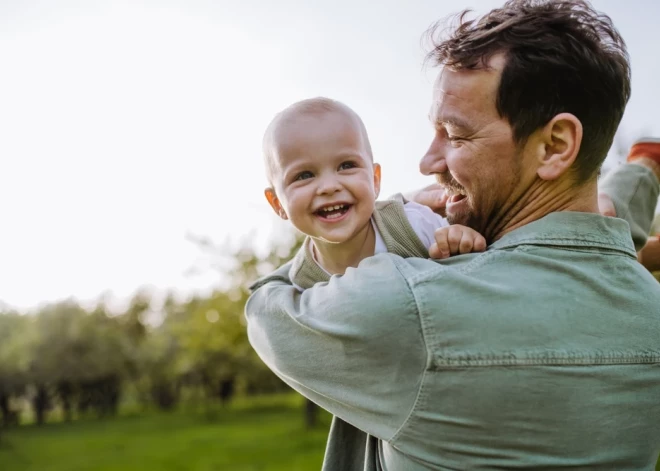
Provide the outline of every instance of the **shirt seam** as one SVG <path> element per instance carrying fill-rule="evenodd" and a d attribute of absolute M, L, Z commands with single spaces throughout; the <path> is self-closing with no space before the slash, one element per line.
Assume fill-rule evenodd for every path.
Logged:
<path fill-rule="evenodd" d="M 526 237 L 500 245 L 496 243 L 487 250 L 502 250 L 513 249 L 525 246 L 533 246 L 552 247 L 566 249 L 571 247 L 595 251 L 599 249 L 603 249 L 624 254 L 630 256 L 635 254 L 634 249 L 626 247 L 622 244 L 615 241 L 607 241 L 584 238 L 567 239 L 564 237 L 555 237 L 547 236 L 542 238 Z"/>
<path fill-rule="evenodd" d="M 625 258 L 632 258 L 637 259 L 632 254 L 622 250 L 605 247 L 583 246 L 576 245 L 574 246 L 562 246 L 562 249 L 571 252 L 599 255 L 604 254 Z M 534 250 L 540 247 L 549 247 L 547 248 L 558 247 L 553 245 L 529 244 L 524 244 L 519 246 L 503 249 L 495 249 L 493 250 L 514 251 L 520 251 L 530 253 Z"/>
<path fill-rule="evenodd" d="M 422 317 L 420 313 L 418 300 L 408 278 L 401 269 L 401 263 L 403 263 L 403 259 L 394 259 L 394 264 L 397 270 L 402 277 L 414 301 L 416 315 L 419 320 L 420 329 L 426 355 L 425 365 L 421 375 L 419 387 L 415 398 L 408 414 L 402 423 L 392 436 L 388 442 L 393 445 L 400 437 L 412 418 L 416 410 L 419 403 L 421 402 L 427 375 L 432 364 L 433 358 L 432 354 L 429 348 L 425 329 Z"/>
<path fill-rule="evenodd" d="M 473 354 L 454 355 L 453 357 L 436 357 L 433 361 L 433 371 L 461 368 L 501 366 L 521 367 L 532 366 L 605 366 L 639 364 L 655 364 L 660 363 L 660 351 L 608 354 L 565 354 L 561 355 L 545 354 L 530 355 L 524 358 L 516 358 L 513 353 L 509 356 L 503 355 L 498 356 Z"/>
<path fill-rule="evenodd" d="M 567 246 L 590 246 L 602 248 L 609 248 L 613 250 L 623 251 L 627 251 L 627 248 L 621 246 L 620 241 L 607 241 L 595 238 L 578 238 L 578 237 L 569 239 L 562 236 L 546 236 L 542 237 L 524 237 L 504 243 L 497 248 L 507 247 L 521 245 L 550 245 L 562 247 Z"/>

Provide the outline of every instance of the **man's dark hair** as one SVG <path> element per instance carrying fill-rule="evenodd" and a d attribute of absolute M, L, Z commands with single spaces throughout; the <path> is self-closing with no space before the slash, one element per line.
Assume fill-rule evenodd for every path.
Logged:
<path fill-rule="evenodd" d="M 426 57 L 437 65 L 458 69 L 477 69 L 486 67 L 489 59 L 496 54 L 503 53 L 506 58 L 496 101 L 498 113 L 511 124 L 516 142 L 522 143 L 535 131 L 546 124 L 556 115 L 563 112 L 573 113 L 581 122 L 583 127 L 582 145 L 576 160 L 576 177 L 583 182 L 596 175 L 610 147 L 630 96 L 630 72 L 628 55 L 625 43 L 609 17 L 594 10 L 588 2 L 581 0 L 510 0 L 503 7 L 494 10 L 477 20 L 467 20 L 468 9 L 458 16 L 458 23 L 446 39 L 441 38 L 439 25 L 435 25 L 428 32 L 433 48 Z"/>

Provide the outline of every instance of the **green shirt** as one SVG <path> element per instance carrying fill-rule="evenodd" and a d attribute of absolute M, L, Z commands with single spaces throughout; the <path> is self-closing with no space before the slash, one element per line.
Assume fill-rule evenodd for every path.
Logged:
<path fill-rule="evenodd" d="M 287 264 L 258 283 L 246 306 L 249 340 L 264 362 L 289 385 L 344 421 L 333 422 L 324 464 L 326 471 L 527 469 L 653 470 L 660 448 L 660 285 L 638 262 L 626 220 L 576 212 L 556 212 L 509 233 L 480 253 L 462 255 L 439 261 L 380 254 L 301 293 L 290 285 Z M 641 196 L 658 199 L 658 181 L 641 167 L 621 172 L 637 172 L 639 188 L 627 203 Z M 617 209 L 627 201 L 613 185 Z M 648 220 L 649 227 L 652 214 L 635 218 Z"/>

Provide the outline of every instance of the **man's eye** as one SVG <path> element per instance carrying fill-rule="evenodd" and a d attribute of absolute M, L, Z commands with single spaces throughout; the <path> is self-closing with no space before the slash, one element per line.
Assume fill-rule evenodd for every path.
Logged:
<path fill-rule="evenodd" d="M 349 162 L 344 162 L 339 166 L 339 170 L 345 170 L 353 168 L 357 167 L 355 166 L 357 165 L 353 162 L 347 161 Z"/>
<path fill-rule="evenodd" d="M 450 144 L 455 146 L 456 145 L 460 144 L 464 139 L 457 136 L 447 134 L 447 139 L 450 143 Z"/>
<path fill-rule="evenodd" d="M 294 181 L 297 181 L 304 180 L 309 178 L 313 178 L 314 175 L 309 171 L 304 171 L 300 173 L 295 177 Z"/>

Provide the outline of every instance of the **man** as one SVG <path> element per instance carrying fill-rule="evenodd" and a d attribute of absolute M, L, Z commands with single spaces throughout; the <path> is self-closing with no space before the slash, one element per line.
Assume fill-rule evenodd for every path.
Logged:
<path fill-rule="evenodd" d="M 424 174 L 434 175 L 449 193 L 447 219 L 479 230 L 489 241 L 488 251 L 436 261 L 382 254 L 364 260 L 359 267 L 299 294 L 287 278 L 287 265 L 259 282 L 246 307 L 249 340 L 266 364 L 291 386 L 339 418 L 333 423 L 324 465 L 327 470 L 587 469 L 653 470 L 660 447 L 660 285 L 638 262 L 626 220 L 598 215 L 597 176 L 630 94 L 628 61 L 624 43 L 610 21 L 579 0 L 550 1 L 514 0 L 477 21 L 462 20 L 449 39 L 437 43 L 430 57 L 442 67 L 435 86 L 431 117 L 437 133 L 419 166 Z M 657 200 L 659 174 L 647 170 L 660 160 L 660 147 L 652 146 L 603 185 L 612 199 L 618 215 Z M 632 216 L 645 240 L 653 210 Z"/>

